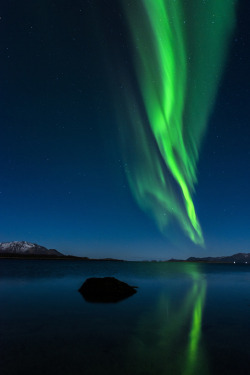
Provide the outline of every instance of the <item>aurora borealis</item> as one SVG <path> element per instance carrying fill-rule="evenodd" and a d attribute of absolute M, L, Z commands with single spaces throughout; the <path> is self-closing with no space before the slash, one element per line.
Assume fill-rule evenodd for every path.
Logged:
<path fill-rule="evenodd" d="M 1 375 L 86 375 L 247 375 L 250 367 L 250 213 L 250 110 L 250 0 L 1 0 L 0 20 L 0 287 Z M 124 298 L 123 288 L 107 288 L 107 298 L 94 298 L 102 293 L 106 278 L 116 280 L 115 284 L 123 284 L 137 292 Z M 88 298 L 81 298 L 81 286 L 96 278 L 101 282 L 91 288 Z"/>
<path fill-rule="evenodd" d="M 161 259 L 227 255 L 249 250 L 249 183 L 250 179 L 249 126 L 250 43 L 249 22 L 250 3 L 246 0 L 180 0 L 176 1 L 110 0 L 77 0 L 73 3 L 65 0 L 13 2 L 3 1 L 0 22 L 1 35 L 0 46 L 1 98 L 0 102 L 1 136 L 0 163 L 1 167 L 0 190 L 1 242 L 25 240 L 67 253 L 92 257 L 109 257 L 127 259 Z"/>
<path fill-rule="evenodd" d="M 127 174 L 130 187 L 136 200 L 141 208 L 152 215 L 161 231 L 166 233 L 168 221 L 174 218 L 192 241 L 197 244 L 204 244 L 202 232 L 195 210 L 192 198 L 197 180 L 197 164 L 201 143 L 206 130 L 208 117 L 212 109 L 234 25 L 236 1 L 220 2 L 216 0 L 207 1 L 193 0 L 191 6 L 184 1 L 156 0 L 142 0 L 129 3 L 124 0 L 124 7 L 128 20 L 138 87 L 136 95 L 134 88 L 127 91 L 125 96 L 127 119 L 122 125 L 122 134 L 125 159 L 131 171 Z M 199 18 L 192 15 L 195 8 Z M 131 148 L 135 152 L 131 159 Z"/>

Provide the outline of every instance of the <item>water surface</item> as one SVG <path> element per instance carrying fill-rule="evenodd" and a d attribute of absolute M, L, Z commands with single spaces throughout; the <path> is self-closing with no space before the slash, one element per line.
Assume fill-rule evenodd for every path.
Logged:
<path fill-rule="evenodd" d="M 250 366 L 250 267 L 246 265 L 193 264 L 183 263 L 94 262 L 51 260 L 14 260 L 0 259 L 0 361 L 1 375 L 58 374 L 64 375 L 93 374 L 177 375 L 234 374 L 248 374 Z M 133 296 L 116 304 L 95 304 L 86 302 L 78 291 L 85 278 L 95 276 L 113 276 L 132 285 L 138 285 L 138 292 Z"/>

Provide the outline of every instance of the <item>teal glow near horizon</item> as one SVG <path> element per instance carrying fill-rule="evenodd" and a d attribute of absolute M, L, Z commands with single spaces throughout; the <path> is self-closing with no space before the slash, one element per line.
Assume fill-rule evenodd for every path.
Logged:
<path fill-rule="evenodd" d="M 124 1 L 123 6 L 127 18 L 131 41 L 136 85 L 130 83 L 132 78 L 128 76 L 128 89 L 124 95 L 125 115 L 121 120 L 121 133 L 124 157 L 128 167 L 126 172 L 131 191 L 141 209 L 151 215 L 162 233 L 167 234 L 167 227 L 171 220 L 177 221 L 184 232 L 195 244 L 204 245 L 202 230 L 194 207 L 193 196 L 197 179 L 197 165 L 202 140 L 206 131 L 209 116 L 213 107 L 228 49 L 230 38 L 234 25 L 236 1 L 208 1 L 194 0 L 190 2 L 167 0 L 140 0 L 130 3 Z"/>

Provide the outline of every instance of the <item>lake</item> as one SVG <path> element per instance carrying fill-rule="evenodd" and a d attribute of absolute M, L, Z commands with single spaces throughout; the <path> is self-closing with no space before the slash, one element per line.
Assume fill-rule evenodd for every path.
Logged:
<path fill-rule="evenodd" d="M 181 263 L 114 262 L 54 260 L 24 260 L 0 259 L 0 363 L 1 375 L 41 375 L 52 374 L 64 375 L 120 374 L 161 375 L 246 374 L 250 372 L 250 266 L 245 264 L 241 265 Z M 118 303 L 102 304 L 86 302 L 78 290 L 87 277 L 113 276 L 132 285 L 138 286 L 137 293 L 131 297 Z"/>

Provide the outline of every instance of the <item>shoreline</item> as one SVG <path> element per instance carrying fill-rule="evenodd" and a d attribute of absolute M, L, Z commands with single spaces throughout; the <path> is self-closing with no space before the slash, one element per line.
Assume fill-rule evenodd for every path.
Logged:
<path fill-rule="evenodd" d="M 0 259 L 29 260 L 53 260 L 72 261 L 95 262 L 115 262 L 132 263 L 130 262 L 137 263 L 155 263 L 159 264 L 164 263 L 185 263 L 194 264 L 192 263 L 199 264 L 226 264 L 231 265 L 235 264 L 239 265 L 240 264 L 249 265 L 250 263 L 242 262 L 238 262 L 230 261 L 232 262 L 212 261 L 202 261 L 196 260 L 198 261 L 178 260 L 165 260 L 161 261 L 151 260 L 153 261 L 147 260 L 124 260 L 109 258 L 97 258 L 99 259 L 84 257 L 80 257 L 68 255 L 69 256 L 37 255 L 16 255 L 18 254 L 13 255 L 7 254 L 9 255 L 0 254 Z"/>

